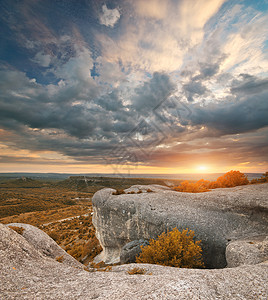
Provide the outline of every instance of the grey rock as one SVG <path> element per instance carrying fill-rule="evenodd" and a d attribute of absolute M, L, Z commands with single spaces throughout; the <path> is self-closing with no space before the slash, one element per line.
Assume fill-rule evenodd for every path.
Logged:
<path fill-rule="evenodd" d="M 120 254 L 120 262 L 121 264 L 132 263 L 136 262 L 136 258 L 141 252 L 141 246 L 145 246 L 149 244 L 149 242 L 148 240 L 140 239 L 141 240 L 136 240 L 129 243 L 124 246 L 123 247 Z"/>
<path fill-rule="evenodd" d="M 258 236 L 249 238 L 245 239 L 242 239 L 232 242 L 226 246 L 226 253 L 227 267 L 231 268 L 236 267 L 243 265 L 251 265 L 260 263 L 268 260 L 268 236 Z"/>
<path fill-rule="evenodd" d="M 20 223 L 11 223 L 6 226 L 14 226 L 24 228 L 22 235 L 27 241 L 30 244 L 39 252 L 44 256 L 49 257 L 53 259 L 57 259 L 58 257 L 62 257 L 62 263 L 71 266 L 82 269 L 85 267 L 70 255 L 63 250 L 57 243 L 44 232 L 36 227 L 28 224 Z"/>
<path fill-rule="evenodd" d="M 195 231 L 195 235 L 198 240 L 202 240 L 203 255 L 205 263 L 208 268 L 221 268 L 226 266 L 225 251 L 228 242 L 243 238 L 260 235 L 268 235 L 268 203 L 267 199 L 268 191 L 268 183 L 259 185 L 249 185 L 232 188 L 216 189 L 209 192 L 196 194 L 176 192 L 166 187 L 156 186 L 136 186 L 125 191 L 141 189 L 145 191 L 150 188 L 154 193 L 127 194 L 113 195 L 114 189 L 104 189 L 97 192 L 93 198 L 93 223 L 96 229 L 96 235 L 104 250 L 95 260 L 108 263 L 114 263 L 119 262 L 122 249 L 125 245 L 134 240 L 155 238 L 163 232 L 176 227 L 180 230 L 187 228 Z"/>
<path fill-rule="evenodd" d="M 255 265 L 247 265 L 234 268 L 218 270 L 182 269 L 144 264 L 132 264 L 113 267 L 111 272 L 98 272 L 90 273 L 80 269 L 59 263 L 53 259 L 42 254 L 22 236 L 0 223 L 0 298 L 5 300 L 14 299 L 73 299 L 124 300 L 135 299 L 139 300 L 160 299 L 170 300 L 175 299 L 187 300 L 242 299 L 268 299 L 268 293 L 267 281 L 268 277 L 268 262 Z M 143 268 L 146 275 L 129 275 L 127 271 L 135 267 Z"/>

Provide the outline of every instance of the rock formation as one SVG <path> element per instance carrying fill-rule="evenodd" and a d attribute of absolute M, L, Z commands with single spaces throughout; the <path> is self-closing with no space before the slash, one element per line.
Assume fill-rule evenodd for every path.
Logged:
<path fill-rule="evenodd" d="M 253 237 L 245 239 L 242 239 L 229 243 L 226 249 L 226 253 L 227 267 L 231 268 L 243 265 L 252 265 L 260 263 L 264 261 L 268 260 L 268 236 L 256 236 L 258 237 Z"/>
<path fill-rule="evenodd" d="M 229 299 L 267 299 L 268 293 L 267 281 L 268 277 L 268 262 L 254 265 L 246 265 L 235 268 L 229 268 L 218 270 L 182 269 L 144 264 L 132 264 L 113 267 L 111 272 L 98 272 L 90 273 L 78 268 L 60 263 L 45 255 L 31 244 L 22 236 L 3 224 L 0 224 L 0 298 L 5 300 L 14 299 L 79 299 L 83 300 L 94 299 L 102 300 L 135 299 L 139 300 L 154 299 L 182 299 L 200 300 Z M 145 275 L 129 275 L 127 271 L 135 267 L 143 268 Z"/>
<path fill-rule="evenodd" d="M 22 235 L 0 223 L 0 299 L 96 299 L 100 300 L 155 299 L 191 299 L 195 300 L 234 299 L 268 299 L 267 216 L 267 183 L 262 185 L 237 187 L 232 189 L 225 189 L 197 195 L 176 193 L 168 189 L 157 186 L 149 186 L 155 193 L 145 193 L 149 187 L 132 187 L 129 191 L 142 189 L 144 193 L 113 196 L 111 188 L 100 191 L 94 196 L 94 221 L 100 239 L 105 248 L 102 257 L 110 260 L 118 260 L 124 246 L 124 259 L 142 243 L 165 228 L 186 226 L 195 230 L 198 238 L 202 238 L 212 250 L 208 248 L 209 252 L 221 255 L 223 246 L 227 244 L 226 255 L 228 268 L 220 269 L 183 269 L 145 264 L 131 264 L 112 267 L 111 272 L 87 272 L 82 265 L 71 258 L 47 235 L 33 226 L 24 224 L 13 224 L 11 225 L 24 228 Z M 127 272 L 135 267 L 142 268 L 144 275 L 131 275 Z M 62 264 L 55 259 L 59 255 L 64 257 Z M 215 263 L 219 261 L 215 258 L 207 262 Z"/>
<path fill-rule="evenodd" d="M 261 235 L 268 235 L 268 183 L 259 185 L 249 185 L 232 188 L 216 189 L 209 192 L 196 194 L 177 192 L 166 187 L 156 186 L 134 186 L 126 190 L 126 194 L 113 195 L 114 189 L 104 189 L 97 192 L 93 198 L 93 223 L 96 229 L 96 234 L 104 250 L 95 260 L 101 260 L 107 263 L 116 263 L 120 261 L 120 257 L 123 247 L 130 242 L 155 238 L 163 232 L 176 227 L 180 230 L 187 228 L 195 231 L 195 235 L 198 240 L 202 240 L 203 255 L 207 268 L 221 268 L 226 267 L 225 250 L 228 243 L 243 238 L 254 238 Z M 154 191 L 148 194 L 147 189 Z M 144 193 L 137 193 L 138 189 Z M 134 191 L 136 194 L 127 194 Z"/>
<path fill-rule="evenodd" d="M 18 223 L 11 223 L 6 226 L 20 227 L 24 229 L 21 235 L 25 238 L 28 243 L 30 244 L 38 251 L 43 255 L 50 258 L 55 259 L 61 257 L 62 263 L 66 265 L 71 266 L 82 269 L 85 267 L 75 259 L 61 248 L 57 243 L 44 232 L 36 227 L 28 224 Z"/>

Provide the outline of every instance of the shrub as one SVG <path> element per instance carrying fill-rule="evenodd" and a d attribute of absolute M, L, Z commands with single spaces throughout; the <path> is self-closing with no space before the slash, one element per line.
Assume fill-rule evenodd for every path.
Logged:
<path fill-rule="evenodd" d="M 175 191 L 186 192 L 197 193 L 201 192 L 205 192 L 209 191 L 208 186 L 209 181 L 206 181 L 202 179 L 195 183 L 190 183 L 187 181 L 183 181 L 180 186 L 174 188 Z"/>
<path fill-rule="evenodd" d="M 181 232 L 175 227 L 173 230 L 166 233 L 162 233 L 156 240 L 151 239 L 148 246 L 141 246 L 141 251 L 140 255 L 136 259 L 136 263 L 144 263 L 157 264 L 167 266 L 177 267 L 184 268 L 199 268 L 204 266 L 202 259 L 202 250 L 200 245 L 201 241 L 194 241 L 194 231 L 186 229 Z"/>
<path fill-rule="evenodd" d="M 122 190 L 118 189 L 117 188 L 116 192 L 111 193 L 114 195 L 126 194 L 125 193 L 125 191 L 121 189 Z"/>
<path fill-rule="evenodd" d="M 267 172 L 263 174 L 261 178 L 256 179 L 252 179 L 250 183 L 253 184 L 259 183 L 263 183 L 268 182 L 268 172 Z"/>
<path fill-rule="evenodd" d="M 81 244 L 74 244 L 71 249 L 72 250 L 67 251 L 67 253 L 74 257 L 76 259 L 80 261 L 79 259 L 81 256 L 82 251 L 83 247 Z"/>
<path fill-rule="evenodd" d="M 210 182 L 210 181 L 202 179 L 194 183 L 190 183 L 187 181 L 183 181 L 179 186 L 175 187 L 174 188 L 175 191 L 184 192 L 189 192 L 194 193 L 205 192 L 210 191 L 210 189 L 220 188 L 233 187 L 241 185 L 245 185 L 249 184 L 249 182 L 246 175 L 242 173 L 239 171 L 231 171 L 227 173 L 220 177 L 215 181 Z"/>
<path fill-rule="evenodd" d="M 229 187 L 233 187 L 243 185 L 247 185 L 249 182 L 245 174 L 244 174 L 239 171 L 233 171 L 233 170 L 229 172 L 220 177 L 216 180 L 216 183 L 217 187 L 224 187 L 222 188 Z"/>

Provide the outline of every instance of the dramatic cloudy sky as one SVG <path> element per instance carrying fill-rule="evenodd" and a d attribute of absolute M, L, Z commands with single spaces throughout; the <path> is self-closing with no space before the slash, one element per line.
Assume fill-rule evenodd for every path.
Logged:
<path fill-rule="evenodd" d="M 197 172 L 223 172 L 234 169 L 246 172 L 268 172 L 268 33 L 268 0 L 111 0 L 0 0 L 0 172 L 26 171 L 31 172 L 91 172 L 174 173 Z"/>

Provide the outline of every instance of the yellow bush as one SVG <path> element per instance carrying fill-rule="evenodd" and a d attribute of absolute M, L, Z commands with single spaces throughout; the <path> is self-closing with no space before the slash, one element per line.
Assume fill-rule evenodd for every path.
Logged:
<path fill-rule="evenodd" d="M 218 177 L 216 181 L 210 181 L 202 179 L 194 183 L 191 183 L 187 181 L 183 181 L 179 186 L 175 187 L 174 188 L 175 191 L 184 192 L 197 193 L 210 191 L 211 189 L 220 188 L 233 187 L 241 185 L 245 185 L 249 184 L 249 182 L 246 175 L 242 173 L 239 171 L 233 171 L 233 170 L 228 172 L 222 176 Z"/>
<path fill-rule="evenodd" d="M 181 232 L 175 227 L 173 230 L 166 233 L 162 233 L 156 240 L 151 239 L 149 245 L 145 246 L 141 246 L 141 251 L 140 255 L 136 259 L 136 263 L 146 263 L 183 268 L 200 268 L 205 266 L 202 259 L 202 249 L 200 245 L 201 241 L 194 241 L 194 231 L 186 229 Z"/>
<path fill-rule="evenodd" d="M 195 183 L 191 183 L 187 181 L 183 181 L 180 185 L 180 186 L 174 188 L 175 191 L 185 192 L 196 193 L 205 192 L 209 191 L 208 187 L 209 183 L 210 182 L 202 179 Z"/>
<path fill-rule="evenodd" d="M 223 188 L 228 187 L 233 187 L 243 185 L 247 185 L 249 182 L 246 175 L 242 173 L 239 171 L 234 171 L 232 170 L 217 179 L 216 182 L 217 187 Z"/>

